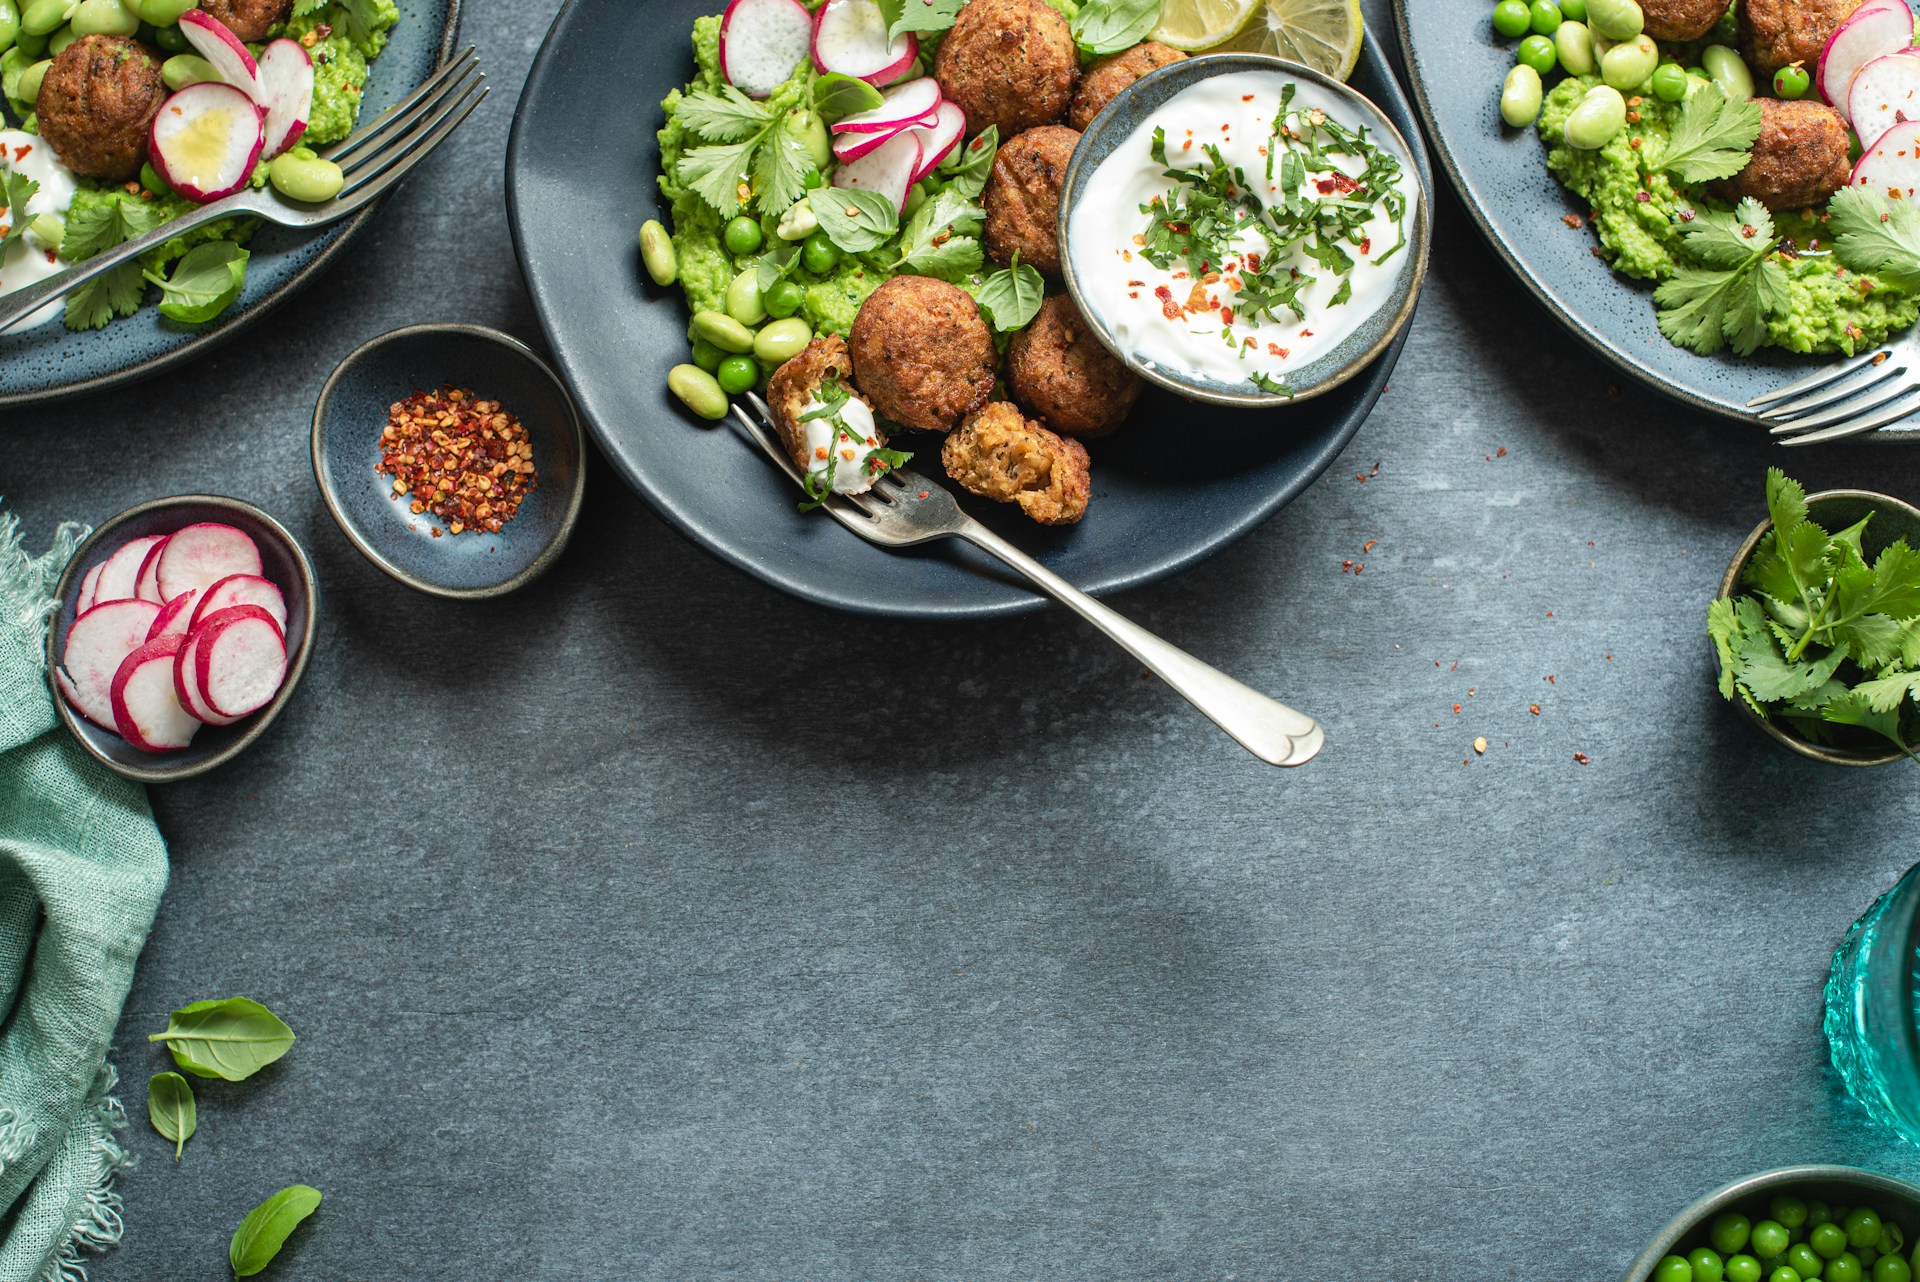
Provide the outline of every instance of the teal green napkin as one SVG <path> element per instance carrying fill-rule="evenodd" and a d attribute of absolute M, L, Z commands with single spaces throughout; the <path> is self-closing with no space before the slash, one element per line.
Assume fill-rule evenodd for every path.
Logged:
<path fill-rule="evenodd" d="M 65 1282 L 82 1277 L 81 1253 L 117 1244 L 122 1226 L 113 1177 L 128 1160 L 114 1132 L 125 1123 L 106 1053 L 167 879 L 167 853 L 141 788 L 94 763 L 57 721 L 42 665 L 54 584 L 84 530 L 63 525 L 45 557 L 29 558 L 12 515 L 0 511 L 0 1209 L 0 1282 Z"/>

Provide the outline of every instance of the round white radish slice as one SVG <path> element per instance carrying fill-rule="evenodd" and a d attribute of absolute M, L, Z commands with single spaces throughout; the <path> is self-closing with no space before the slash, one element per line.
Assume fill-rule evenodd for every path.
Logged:
<path fill-rule="evenodd" d="M 1920 188 L 1920 121 L 1907 121 L 1890 126 L 1865 152 L 1850 175 L 1849 186 L 1868 188 L 1901 199 L 1913 199 Z"/>
<path fill-rule="evenodd" d="M 910 124 L 929 120 L 939 107 L 942 100 L 939 84 L 933 77 L 921 77 L 885 90 L 882 106 L 844 117 L 833 125 L 835 133 L 890 133 Z"/>
<path fill-rule="evenodd" d="M 1870 147 L 1886 129 L 1904 120 L 1920 119 L 1920 51 L 1907 50 L 1877 58 L 1862 66 L 1853 79 L 1850 91 L 1848 112 L 1854 129 L 1863 147 Z"/>
<path fill-rule="evenodd" d="M 155 535 L 133 539 L 121 545 L 101 564 L 95 592 L 95 604 L 136 598 L 139 574 L 148 553 L 155 545 L 164 542 L 167 536 Z"/>
<path fill-rule="evenodd" d="M 106 729 L 116 730 L 111 695 L 113 677 L 126 657 L 144 643 L 161 607 L 145 601 L 124 599 L 99 603 L 76 619 L 68 630 L 61 655 L 61 686 L 71 706 L 89 721 Z"/>
<path fill-rule="evenodd" d="M 105 562 L 96 564 L 84 573 L 76 599 L 75 614 L 85 613 L 95 602 L 95 597 L 98 581 Z"/>
<path fill-rule="evenodd" d="M 213 712 L 230 717 L 246 716 L 270 702 L 284 680 L 288 661 L 282 630 L 264 608 L 242 604 L 211 614 L 193 634 L 197 644 L 193 670 L 199 693 Z"/>
<path fill-rule="evenodd" d="M 131 744 L 146 751 L 163 752 L 184 749 L 202 724 L 179 702 L 173 680 L 175 657 L 187 639 L 180 633 L 168 633 L 143 643 L 123 660 L 111 683 L 112 708 L 118 732 Z"/>
<path fill-rule="evenodd" d="M 176 696 L 186 710 L 196 719 L 207 725 L 222 726 L 233 724 L 242 718 L 224 716 L 210 709 L 198 686 L 197 667 L 197 650 L 200 633 L 189 632 L 183 645 L 175 656 L 173 677 Z"/>
<path fill-rule="evenodd" d="M 816 68 L 823 73 L 838 72 L 876 84 L 886 84 L 897 78 L 911 65 L 918 52 L 918 40 L 911 32 L 889 42 L 887 20 L 875 0 L 828 0 L 814 15 L 812 55 Z"/>
<path fill-rule="evenodd" d="M 259 575 L 263 567 L 257 545 L 241 530 L 220 523 L 200 523 L 184 527 L 172 536 L 159 561 L 158 575 L 162 595 L 169 601 L 185 591 L 207 588 L 230 575 Z"/>
<path fill-rule="evenodd" d="M 872 152 L 836 168 L 832 177 L 833 187 L 875 191 L 892 199 L 897 211 L 903 211 L 908 193 L 913 183 L 913 175 L 920 165 L 921 145 L 911 130 L 904 130 L 889 138 L 887 142 Z"/>
<path fill-rule="evenodd" d="M 912 178 L 912 182 L 917 182 L 935 169 L 959 146 L 966 132 L 965 112 L 953 102 L 942 102 L 935 123 L 929 127 L 914 127 L 913 134 L 921 143 L 921 159 Z"/>
<path fill-rule="evenodd" d="M 1849 117 L 1851 84 L 1857 71 L 1874 59 L 1909 48 L 1914 42 L 1913 16 L 1904 0 L 1867 0 L 1843 21 L 1828 40 L 1819 59 L 1815 82 L 1822 96 L 1845 117 Z"/>
<path fill-rule="evenodd" d="M 210 62 L 224 82 L 243 91 L 258 105 L 266 105 L 257 62 L 247 48 L 222 21 L 196 8 L 187 10 L 178 20 L 179 30 L 198 54 Z"/>
<path fill-rule="evenodd" d="M 788 80 L 810 52 L 814 16 L 796 0 L 731 0 L 722 17 L 719 40 L 720 67 L 724 79 L 753 98 L 766 97 Z"/>
<path fill-rule="evenodd" d="M 259 56 L 257 70 L 265 112 L 262 158 L 271 159 L 289 149 L 305 131 L 310 117 L 315 81 L 314 65 L 308 51 L 294 40 L 279 38 L 267 44 Z"/>
<path fill-rule="evenodd" d="M 859 159 L 877 150 L 895 137 L 907 131 L 908 126 L 885 133 L 840 134 L 833 138 L 831 145 L 834 156 L 842 165 Z"/>
<path fill-rule="evenodd" d="M 202 203 L 228 196 L 245 185 L 262 150 L 264 137 L 261 110 L 247 93 L 230 85 L 208 83 L 193 84 L 166 99 L 151 124 L 149 146 L 151 159 L 164 180 L 179 194 Z"/>
<path fill-rule="evenodd" d="M 151 640 L 161 635 L 175 632 L 183 634 L 190 632 L 198 601 L 202 594 L 196 590 L 180 594 L 162 607 L 149 630 L 147 639 Z"/>
<path fill-rule="evenodd" d="M 143 559 L 136 578 L 135 595 L 138 599 L 148 600 L 164 605 L 165 601 L 158 591 L 157 568 L 158 555 L 165 545 L 167 539 L 163 538 L 151 546 Z"/>
<path fill-rule="evenodd" d="M 278 587 L 268 579 L 255 575 L 239 574 L 226 577 L 211 585 L 200 597 L 188 627 L 189 632 L 216 611 L 243 604 L 257 605 L 269 612 L 284 632 L 287 618 L 284 596 Z"/>

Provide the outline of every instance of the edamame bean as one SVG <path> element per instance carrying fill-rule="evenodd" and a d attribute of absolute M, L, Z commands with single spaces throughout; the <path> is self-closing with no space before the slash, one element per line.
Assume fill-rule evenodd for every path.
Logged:
<path fill-rule="evenodd" d="M 1586 0 L 1559 0 L 1559 6 L 1564 20 L 1576 23 L 1585 23 L 1588 18 L 1588 10 Z"/>
<path fill-rule="evenodd" d="M 830 138 L 824 122 L 819 115 L 810 109 L 800 108 L 790 112 L 784 123 L 785 131 L 804 146 L 814 166 L 822 170 L 833 160 Z"/>
<path fill-rule="evenodd" d="M 1588 22 L 1594 27 L 1597 34 L 1611 41 L 1627 41 L 1641 34 L 1644 27 L 1644 12 L 1636 0 L 1587 0 Z"/>
<path fill-rule="evenodd" d="M 1689 1261 L 1683 1257 L 1675 1255 L 1669 1255 L 1662 1258 L 1655 1267 L 1652 1274 L 1652 1282 L 1693 1282 L 1693 1273 Z"/>
<path fill-rule="evenodd" d="M 119 0 L 82 0 L 69 22 L 76 37 L 92 34 L 131 36 L 138 31 L 141 19 Z"/>
<path fill-rule="evenodd" d="M 1543 99 L 1543 86 L 1540 74 L 1528 65 L 1516 65 L 1507 73 L 1500 101 L 1501 118 L 1511 127 L 1524 128 L 1537 118 Z"/>
<path fill-rule="evenodd" d="M 1493 9 L 1492 23 L 1497 33 L 1503 37 L 1516 38 L 1527 33 L 1531 27 L 1531 15 L 1527 0 L 1500 0 Z"/>
<path fill-rule="evenodd" d="M 46 34 L 33 35 L 23 29 L 13 45 L 15 49 L 26 55 L 28 61 L 36 60 L 46 54 L 50 36 Z"/>
<path fill-rule="evenodd" d="M 763 302 L 770 316 L 781 319 L 793 316 L 799 309 L 804 299 L 804 291 L 792 280 L 780 279 L 764 292 Z"/>
<path fill-rule="evenodd" d="M 11 47 L 20 33 L 21 25 L 20 11 L 15 0 L 0 0 L 0 50 Z"/>
<path fill-rule="evenodd" d="M 1614 138 L 1625 126 L 1626 107 L 1624 98 L 1620 92 L 1608 85 L 1600 85 L 1589 89 L 1567 118 L 1564 128 L 1565 138 L 1569 145 L 1581 150 L 1598 150 Z M 1780 1241 L 1775 1249 L 1763 1251 L 1767 1255 L 1779 1254 L 1787 1244 L 1785 1229 L 1769 1221 L 1764 1221 L 1753 1229 L 1756 1252 L 1763 1250 L 1759 1240 L 1761 1228 L 1769 1226 L 1780 1234 Z"/>
<path fill-rule="evenodd" d="M 20 100 L 30 103 L 36 102 L 42 84 L 47 71 L 51 66 L 52 59 L 44 59 L 31 64 L 21 75 L 17 87 Z"/>
<path fill-rule="evenodd" d="M 812 331 L 805 320 L 796 317 L 772 321 L 755 336 L 752 353 L 760 360 L 769 364 L 781 364 L 795 356 L 805 349 L 812 338 Z"/>
<path fill-rule="evenodd" d="M 165 28 L 176 24 L 181 15 L 188 10 L 197 7 L 197 0 L 127 0 L 141 20 L 157 28 Z"/>
<path fill-rule="evenodd" d="M 1606 84 L 1624 93 L 1633 91 L 1645 83 L 1659 65 L 1659 49 L 1652 38 L 1643 34 L 1615 45 L 1600 61 L 1601 75 Z"/>
<path fill-rule="evenodd" d="M 759 378 L 759 367 L 752 357 L 736 355 L 725 358 L 720 364 L 714 375 L 722 391 L 730 394 L 740 394 L 751 390 L 757 385 Z"/>
<path fill-rule="evenodd" d="M 756 270 L 750 268 L 737 274 L 727 288 L 725 299 L 726 314 L 747 327 L 760 324 L 767 316 Z"/>
<path fill-rule="evenodd" d="M 67 21 L 70 0 L 29 0 L 21 16 L 21 31 L 31 35 L 50 35 Z"/>
<path fill-rule="evenodd" d="M 818 229 L 818 220 L 807 197 L 803 197 L 786 210 L 776 227 L 776 236 L 783 241 L 792 242 L 804 240 Z"/>
<path fill-rule="evenodd" d="M 663 225 L 657 220 L 647 220 L 639 230 L 639 244 L 643 266 L 656 285 L 669 287 L 677 278 L 677 250 Z"/>
<path fill-rule="evenodd" d="M 269 165 L 269 178 L 274 188 L 291 199 L 311 203 L 325 202 L 337 195 L 343 186 L 344 178 L 341 168 L 332 161 L 320 157 L 308 147 L 295 147 L 275 158 Z"/>
<path fill-rule="evenodd" d="M 727 354 L 704 338 L 695 337 L 692 344 L 692 360 L 695 365 L 710 373 L 716 372 Z"/>
<path fill-rule="evenodd" d="M 1707 45 L 1701 53 L 1701 64 L 1711 79 L 1732 101 L 1744 101 L 1754 95 L 1754 82 L 1750 71 L 1738 53 L 1730 47 L 1722 45 Z"/>
<path fill-rule="evenodd" d="M 733 218 L 725 225 L 722 238 L 727 251 L 736 256 L 745 256 L 756 252 L 764 242 L 764 235 L 758 222 L 750 217 L 742 215 Z"/>
<path fill-rule="evenodd" d="M 691 323 L 695 334 L 727 353 L 749 353 L 753 346 L 753 333 L 745 325 L 723 312 L 704 310 L 694 314 Z"/>
<path fill-rule="evenodd" d="M 1655 96 L 1665 102 L 1676 102 L 1686 98 L 1689 86 L 1689 78 L 1683 68 L 1674 63 L 1666 63 L 1656 68 L 1650 79 L 1650 87 Z"/>
<path fill-rule="evenodd" d="M 1520 42 L 1516 54 L 1516 61 L 1521 65 L 1528 66 L 1543 76 L 1551 72 L 1556 64 L 1556 52 L 1553 42 L 1545 36 L 1529 35 Z"/>
<path fill-rule="evenodd" d="M 79 34 L 73 31 L 70 26 L 63 26 L 50 38 L 47 48 L 47 53 L 51 56 L 56 57 L 80 38 Z"/>
<path fill-rule="evenodd" d="M 714 375 L 692 364 L 681 364 L 671 368 L 668 377 L 668 389 L 692 411 L 704 418 L 715 421 L 725 418 L 730 409 L 730 402 Z"/>
<path fill-rule="evenodd" d="M 29 223 L 27 230 L 40 244 L 44 248 L 51 251 L 57 251 L 62 243 L 64 232 L 64 222 L 56 215 L 44 213 L 35 216 Z"/>
<path fill-rule="evenodd" d="M 194 84 L 206 82 L 219 83 L 222 77 L 208 60 L 195 54 L 187 53 L 168 58 L 161 67 L 163 81 L 170 90 L 177 91 Z"/>
<path fill-rule="evenodd" d="M 1530 15 L 1530 27 L 1534 33 L 1551 36 L 1562 23 L 1562 11 L 1553 0 L 1533 0 L 1529 7 Z"/>
<path fill-rule="evenodd" d="M 1554 32 L 1553 37 L 1558 63 L 1571 75 L 1582 76 L 1593 73 L 1597 64 L 1590 31 L 1584 24 L 1576 22 L 1563 22 Z"/>

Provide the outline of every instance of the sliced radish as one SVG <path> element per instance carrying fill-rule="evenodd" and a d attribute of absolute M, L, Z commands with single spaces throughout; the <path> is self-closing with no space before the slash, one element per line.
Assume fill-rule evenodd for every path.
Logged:
<path fill-rule="evenodd" d="M 174 658 L 187 639 L 179 633 L 168 633 L 143 643 L 123 660 L 111 683 L 112 706 L 117 730 L 130 744 L 150 752 L 176 751 L 188 746 L 201 724 L 180 703 L 173 683 Z"/>
<path fill-rule="evenodd" d="M 262 159 L 271 159 L 289 149 L 306 130 L 310 116 L 315 82 L 314 64 L 307 50 L 294 40 L 279 38 L 267 44 L 260 54 L 257 65 L 259 81 L 263 92 L 260 104 L 266 108 Z"/>
<path fill-rule="evenodd" d="M 197 644 L 193 675 L 208 707 L 219 715 L 233 717 L 246 716 L 269 703 L 284 681 L 287 664 L 286 646 L 280 627 L 263 607 L 241 604 L 210 615 L 193 634 Z"/>
<path fill-rule="evenodd" d="M 920 164 L 921 144 L 911 130 L 902 130 L 874 151 L 836 169 L 831 179 L 833 187 L 875 191 L 892 198 L 897 210 L 902 211 Z"/>
<path fill-rule="evenodd" d="M 74 709 L 91 722 L 109 730 L 116 730 L 111 694 L 112 679 L 126 657 L 144 643 L 161 608 L 150 602 L 128 599 L 101 602 L 77 618 L 68 629 L 62 652 L 62 688 Z"/>
<path fill-rule="evenodd" d="M 1900 198 L 1912 199 L 1920 185 L 1920 121 L 1905 121 L 1891 126 L 1867 149 L 1851 173 L 1848 185 L 1867 188 Z"/>
<path fill-rule="evenodd" d="M 723 78 L 753 98 L 766 97 L 787 81 L 810 52 L 814 16 L 796 0 L 731 0 L 722 17 L 719 40 L 720 65 Z"/>
<path fill-rule="evenodd" d="M 197 667 L 198 644 L 202 633 L 189 632 L 184 644 L 176 654 L 173 677 L 176 697 L 192 716 L 207 725 L 222 726 L 233 724 L 242 718 L 223 716 L 208 706 L 198 684 Z"/>
<path fill-rule="evenodd" d="M 257 605 L 269 612 L 284 632 L 287 614 L 283 593 L 273 582 L 257 575 L 237 574 L 222 579 L 210 586 L 200 597 L 186 630 L 191 631 L 214 612 L 241 604 Z"/>
<path fill-rule="evenodd" d="M 85 613 L 95 602 L 95 597 L 98 581 L 105 562 L 94 565 L 84 573 L 76 600 L 75 615 Z"/>
<path fill-rule="evenodd" d="M 831 147 L 836 160 L 843 164 L 852 162 L 870 154 L 914 126 L 907 126 L 885 133 L 856 133 L 835 135 Z"/>
<path fill-rule="evenodd" d="M 166 536 L 154 535 L 133 539 L 121 545 L 101 564 L 99 577 L 96 583 L 95 604 L 136 598 L 139 573 L 149 550 L 157 544 L 165 541 Z"/>
<path fill-rule="evenodd" d="M 1828 40 L 1819 59 L 1815 81 L 1823 97 L 1850 121 L 1850 87 L 1857 71 L 1877 58 L 1909 48 L 1914 42 L 1913 16 L 1904 0 L 1866 0 L 1845 19 Z"/>
<path fill-rule="evenodd" d="M 929 120 L 937 110 L 942 100 L 939 84 L 933 77 L 921 77 L 885 90 L 881 107 L 844 117 L 833 125 L 835 132 L 856 133 L 890 133 L 910 124 Z"/>
<path fill-rule="evenodd" d="M 838 72 L 876 84 L 887 84 L 903 73 L 918 54 L 918 40 L 911 32 L 889 42 L 887 34 L 889 25 L 876 0 L 829 0 L 815 13 L 811 49 L 815 67 L 822 73 Z"/>
<path fill-rule="evenodd" d="M 169 601 L 185 591 L 206 588 L 231 575 L 258 575 L 262 568 L 261 556 L 253 540 L 241 530 L 219 523 L 200 523 L 184 527 L 172 536 L 160 559 L 158 573 L 162 595 Z"/>
<path fill-rule="evenodd" d="M 230 194 L 244 187 L 262 150 L 264 139 L 261 109 L 245 91 L 227 84 L 199 83 L 175 93 L 163 103 L 150 128 L 150 156 L 156 168 L 173 190 L 190 199 L 204 203 Z"/>
<path fill-rule="evenodd" d="M 921 159 L 911 179 L 916 183 L 940 165 L 960 144 L 966 132 L 966 120 L 964 110 L 952 102 L 942 102 L 935 123 L 930 127 L 914 127 L 913 134 L 921 143 Z"/>
<path fill-rule="evenodd" d="M 192 620 L 196 613 L 196 604 L 203 595 L 197 590 L 181 594 L 163 606 L 148 632 L 147 640 L 169 633 L 185 634 L 191 631 Z"/>
<path fill-rule="evenodd" d="M 1850 89 L 1848 113 L 1862 146 L 1869 147 L 1888 128 L 1904 120 L 1920 119 L 1920 51 L 1907 50 L 1877 58 L 1865 64 L 1855 75 Z"/>
<path fill-rule="evenodd" d="M 257 104 L 266 106 L 266 98 L 261 82 L 258 63 L 246 47 L 222 21 L 196 8 L 187 10 L 179 19 L 180 32 L 200 55 L 211 64 L 224 82 L 243 91 Z"/>
<path fill-rule="evenodd" d="M 166 539 L 162 538 L 151 546 L 143 559 L 136 578 L 135 595 L 138 599 L 148 600 L 164 605 L 165 601 L 159 592 L 157 576 L 157 562 L 160 551 L 164 548 Z"/>

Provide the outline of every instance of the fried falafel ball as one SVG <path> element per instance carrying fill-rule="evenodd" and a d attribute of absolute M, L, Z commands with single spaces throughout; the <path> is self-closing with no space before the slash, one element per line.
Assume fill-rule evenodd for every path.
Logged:
<path fill-rule="evenodd" d="M 149 127 L 167 94 L 159 62 L 142 45 L 129 38 L 92 34 L 76 40 L 51 61 L 35 102 L 39 131 L 62 163 L 79 176 L 117 183 L 136 177 L 147 154 Z"/>
<path fill-rule="evenodd" d="M 1089 458 L 1085 446 L 1029 421 L 1013 403 L 996 401 L 968 417 L 942 442 L 941 459 L 948 476 L 973 493 L 1000 503 L 1016 503 L 1027 516 L 1043 525 L 1076 524 L 1084 515 L 1090 494 Z"/>
<path fill-rule="evenodd" d="M 243 42 L 256 42 L 266 39 L 272 30 L 288 20 L 292 12 L 293 0 L 201 0 L 200 9 L 221 21 Z"/>
<path fill-rule="evenodd" d="M 1057 294 L 1047 298 L 1031 324 L 1014 336 L 1007 353 L 1006 380 L 1013 399 L 1053 431 L 1082 438 L 1108 436 L 1126 418 L 1141 391 L 1142 381 L 1093 336 L 1069 295 Z"/>
<path fill-rule="evenodd" d="M 1035 126 L 1060 121 L 1068 108 L 1079 74 L 1078 52 L 1066 17 L 1040 0 L 971 0 L 961 10 L 939 49 L 933 69 L 944 96 L 965 111 L 969 135 L 995 125 L 1002 140 Z"/>
<path fill-rule="evenodd" d="M 854 469 L 868 450 L 886 446 L 887 438 L 872 420 L 871 405 L 860 395 L 852 377 L 852 366 L 846 343 L 838 335 L 830 334 L 814 338 L 803 350 L 782 364 L 770 377 L 767 397 L 778 434 L 790 457 L 803 474 L 825 466 L 828 450 L 840 450 L 843 457 L 835 469 L 835 491 L 854 494 L 870 487 L 874 473 L 857 474 Z M 823 420 L 802 421 L 810 406 L 818 400 L 821 387 L 831 376 L 851 397 L 840 412 L 841 421 L 863 436 L 864 444 L 857 449 Z M 854 451 L 854 458 L 846 458 L 847 451 Z M 856 474 L 864 484 L 852 482 Z"/>
<path fill-rule="evenodd" d="M 1831 106 L 1810 100 L 1786 101 L 1759 98 L 1762 114 L 1761 128 L 1746 166 L 1736 176 L 1713 185 L 1715 194 L 1733 203 L 1749 196 L 1774 211 L 1806 209 L 1823 203 L 1846 183 L 1850 174 L 1848 133 L 1843 120 Z"/>
<path fill-rule="evenodd" d="M 1007 265 L 1017 251 L 1021 261 L 1056 279 L 1061 270 L 1057 231 L 1061 192 L 1069 160 L 1081 136 L 1078 131 L 1059 125 L 1045 125 L 1024 131 L 998 149 L 983 196 L 985 212 L 984 241 L 986 252 L 996 261 Z"/>
<path fill-rule="evenodd" d="M 878 413 L 905 426 L 941 432 L 950 431 L 964 416 L 986 405 L 994 385 L 997 354 L 990 332 L 973 298 L 959 287 L 931 277 L 899 276 L 887 280 L 863 302 L 850 332 L 848 345 L 858 386 Z"/>
<path fill-rule="evenodd" d="M 1098 60 L 1086 69 L 1072 101 L 1067 123 L 1076 130 L 1086 130 L 1095 116 L 1120 92 L 1150 72 L 1186 58 L 1184 53 L 1154 41 L 1146 41 L 1120 53 Z"/>
<path fill-rule="evenodd" d="M 1692 41 L 1705 36 L 1725 14 L 1728 7 L 1724 0 L 1642 0 L 1645 33 L 1660 41 Z"/>
<path fill-rule="evenodd" d="M 1816 66 L 1828 40 L 1847 17 L 1857 8 L 1861 0 L 1741 0 L 1738 15 L 1739 50 L 1757 82 L 1766 83 L 1782 67 L 1803 62 L 1810 72 Z"/>

